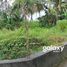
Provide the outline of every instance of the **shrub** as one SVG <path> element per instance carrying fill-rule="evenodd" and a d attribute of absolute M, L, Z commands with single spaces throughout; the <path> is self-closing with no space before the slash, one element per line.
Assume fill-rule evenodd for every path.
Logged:
<path fill-rule="evenodd" d="M 18 58 L 23 57 L 29 55 L 27 50 L 26 49 L 25 45 L 24 47 L 25 40 L 23 36 L 23 31 L 20 29 L 13 31 L 8 30 L 4 29 L 5 30 L 0 30 L 1 34 L 0 35 L 0 59 L 14 59 L 18 57 Z M 5 32 L 5 36 L 4 34 Z"/>
<path fill-rule="evenodd" d="M 40 22 L 40 26 L 43 27 L 50 27 L 56 25 L 56 16 L 52 14 L 48 14 L 48 16 L 46 13 L 46 15 L 40 18 L 38 18 Z"/>
<path fill-rule="evenodd" d="M 11 42 L 11 38 L 9 41 L 9 39 L 1 40 L 0 43 L 0 55 L 1 59 L 9 59 L 13 58 L 11 59 L 15 58 L 20 57 L 18 58 L 25 56 L 26 52 L 25 54 L 25 51 L 26 49 L 25 50 L 24 43 L 24 39 L 23 38 L 19 39 L 21 38 L 17 39 L 15 39 L 14 41 L 13 37 Z M 24 54 L 21 52 L 24 52 Z M 22 55 L 20 54 L 22 54 L 24 55 Z M 20 53 L 19 54 L 19 52 L 20 52 Z"/>
<path fill-rule="evenodd" d="M 4 28 L 13 30 L 20 27 L 22 25 L 21 21 L 23 21 L 23 18 L 18 17 L 20 16 L 12 15 L 6 15 L 8 14 L 4 12 L 0 12 L 0 29 L 3 29 Z"/>
<path fill-rule="evenodd" d="M 67 19 L 67 12 L 64 13 L 65 19 Z"/>
<path fill-rule="evenodd" d="M 39 21 L 30 21 L 29 24 L 30 28 L 40 27 L 39 26 Z"/>
<path fill-rule="evenodd" d="M 65 31 L 63 30 L 67 29 L 67 20 L 61 20 L 63 21 L 59 20 L 57 23 L 57 28 L 62 31 Z"/>

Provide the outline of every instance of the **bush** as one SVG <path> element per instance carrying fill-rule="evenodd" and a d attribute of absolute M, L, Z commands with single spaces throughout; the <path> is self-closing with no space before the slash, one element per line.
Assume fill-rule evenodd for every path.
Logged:
<path fill-rule="evenodd" d="M 1 32 L 0 37 L 0 59 L 14 59 L 18 57 L 18 58 L 23 57 L 29 55 L 28 53 L 29 53 L 26 49 L 25 45 L 24 47 L 25 39 L 23 36 L 23 33 L 21 29 L 13 31 L 8 30 L 4 29 L 5 30 L 0 31 Z M 5 36 L 4 34 L 5 32 Z"/>
<path fill-rule="evenodd" d="M 23 21 L 23 18 L 18 17 L 20 16 L 12 15 L 6 15 L 8 14 L 4 12 L 0 12 L 0 29 L 3 29 L 4 28 L 13 30 L 20 27 L 22 25 L 21 21 Z"/>
<path fill-rule="evenodd" d="M 0 37 L 0 58 L 1 60 L 6 59 L 14 59 L 24 57 L 32 53 L 28 50 L 27 49 L 25 43 L 26 41 L 24 33 L 22 28 L 19 29 L 14 31 L 13 31 L 5 29 L 1 30 L 0 31 L 1 32 Z M 32 49 L 30 50 L 35 49 L 36 51 L 36 48 L 40 47 L 42 44 L 42 40 L 34 37 L 35 38 L 30 37 L 29 42 L 30 46 L 29 44 L 29 49 Z M 5 36 L 4 34 L 5 32 Z M 36 44 L 33 44 L 34 43 Z M 38 45 L 38 43 L 39 43 L 39 44 Z"/>
<path fill-rule="evenodd" d="M 63 12 L 65 13 L 61 13 L 58 17 L 59 20 L 67 19 L 67 12 Z"/>
<path fill-rule="evenodd" d="M 64 13 L 65 19 L 67 19 L 67 12 Z"/>
<path fill-rule="evenodd" d="M 40 22 L 40 26 L 43 27 L 51 27 L 55 25 L 56 25 L 56 16 L 52 14 L 48 15 L 50 14 L 47 15 L 46 13 L 46 15 L 40 18 L 38 18 Z"/>
<path fill-rule="evenodd" d="M 57 23 L 57 28 L 62 31 L 65 31 L 63 30 L 67 29 L 67 20 L 61 20 L 63 21 L 59 20 Z"/>
<path fill-rule="evenodd" d="M 19 57 L 19 58 L 22 57 L 24 55 L 25 56 L 24 54 L 23 55 L 21 55 L 22 53 L 21 52 L 25 52 L 25 48 L 23 44 L 24 44 L 24 39 L 21 38 L 21 39 L 19 38 L 19 39 L 15 39 L 15 40 L 13 39 L 12 42 L 11 39 L 10 40 L 7 40 L 8 39 L 0 41 L 0 57 L 1 57 L 1 59 L 11 59 L 11 58 L 16 58 Z M 20 53 L 19 52 L 20 52 Z"/>
<path fill-rule="evenodd" d="M 30 28 L 40 27 L 39 26 L 39 21 L 30 21 L 29 24 Z"/>

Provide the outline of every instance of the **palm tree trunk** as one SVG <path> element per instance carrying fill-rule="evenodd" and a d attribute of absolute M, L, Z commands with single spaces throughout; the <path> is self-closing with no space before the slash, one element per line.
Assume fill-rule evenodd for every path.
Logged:
<path fill-rule="evenodd" d="M 61 13 L 61 0 L 59 0 L 59 10 Z"/>

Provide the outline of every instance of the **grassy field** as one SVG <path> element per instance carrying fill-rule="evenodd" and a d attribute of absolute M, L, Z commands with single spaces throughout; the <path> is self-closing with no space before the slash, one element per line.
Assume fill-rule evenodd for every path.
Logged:
<path fill-rule="evenodd" d="M 29 44 L 29 50 L 32 52 L 28 53 L 30 52 L 26 50 L 26 46 L 24 45 L 26 41 L 25 39 L 25 35 L 23 26 L 20 28 L 13 31 L 5 29 L 0 30 L 0 59 L 13 59 L 23 57 L 28 55 L 34 52 L 38 52 L 38 51 L 42 50 L 42 48 L 45 44 L 46 46 L 51 45 L 61 45 L 65 42 L 67 41 L 67 20 L 59 20 L 57 23 L 57 25 L 53 27 L 48 28 L 44 27 L 40 27 L 38 22 L 30 22 L 29 25 L 30 29 L 29 27 L 29 42 L 30 46 Z"/>

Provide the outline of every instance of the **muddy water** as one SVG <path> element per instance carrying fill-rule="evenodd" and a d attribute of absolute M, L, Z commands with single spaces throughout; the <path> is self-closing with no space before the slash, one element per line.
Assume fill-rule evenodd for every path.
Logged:
<path fill-rule="evenodd" d="M 57 67 L 67 67 L 67 60 L 63 62 Z"/>

